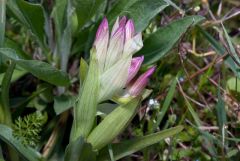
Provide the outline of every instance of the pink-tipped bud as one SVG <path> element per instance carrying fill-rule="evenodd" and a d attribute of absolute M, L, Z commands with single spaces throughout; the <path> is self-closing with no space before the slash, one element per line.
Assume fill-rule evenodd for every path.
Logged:
<path fill-rule="evenodd" d="M 143 91 L 147 84 L 150 76 L 153 74 L 156 68 L 157 67 L 152 67 L 149 69 L 143 74 L 132 84 L 128 87 L 127 88 L 128 93 L 132 96 L 136 96 L 140 94 L 141 94 L 142 90 Z"/>
<path fill-rule="evenodd" d="M 135 29 L 134 24 L 132 19 L 131 19 L 127 21 L 125 28 L 126 37 L 126 41 L 127 41 L 133 37 L 134 37 L 135 33 Z"/>
<path fill-rule="evenodd" d="M 95 41 L 101 40 L 107 33 L 108 35 L 109 30 L 108 32 L 109 28 L 108 30 L 108 21 L 106 17 L 105 16 L 101 23 L 97 31 Z"/>
<path fill-rule="evenodd" d="M 121 58 L 124 46 L 125 32 L 125 31 L 124 27 L 120 27 L 112 36 L 110 40 L 108 48 L 107 55 L 105 63 L 105 70 L 109 69 L 114 64 Z"/>
<path fill-rule="evenodd" d="M 128 77 L 127 84 L 134 78 L 139 70 L 144 59 L 144 56 L 139 56 L 141 57 L 136 57 L 132 59 L 130 69 L 129 67 L 128 73 Z"/>
<path fill-rule="evenodd" d="M 123 16 L 123 18 L 122 16 L 120 20 L 119 17 L 117 19 L 112 29 L 111 36 L 112 36 L 116 33 L 119 28 L 125 28 L 126 23 L 127 19 L 126 16 Z"/>
<path fill-rule="evenodd" d="M 105 18 L 104 18 L 101 23 L 97 31 L 95 40 L 94 45 L 94 46 L 96 49 L 96 53 L 98 60 L 99 64 L 103 65 L 100 68 L 101 72 L 102 71 L 104 66 L 105 61 L 107 53 L 107 49 L 109 41 L 109 33 L 108 20 Z"/>
<path fill-rule="evenodd" d="M 122 19 L 119 20 L 119 27 L 121 27 L 125 26 L 127 19 L 127 18 L 128 17 L 124 16 L 120 18 Z"/>

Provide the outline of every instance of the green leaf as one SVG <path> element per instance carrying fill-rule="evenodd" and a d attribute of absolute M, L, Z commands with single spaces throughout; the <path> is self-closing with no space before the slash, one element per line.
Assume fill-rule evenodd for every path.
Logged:
<path fill-rule="evenodd" d="M 93 152 L 91 144 L 85 142 L 83 137 L 79 137 L 78 139 L 73 142 L 72 142 L 67 146 L 65 155 L 64 160 L 65 161 L 95 161 L 96 159 L 96 152 Z"/>
<path fill-rule="evenodd" d="M 118 16 L 119 16 L 122 11 L 126 10 L 136 2 L 140 0 L 118 0 L 115 4 L 111 9 L 107 15 L 108 19 L 111 24 L 113 24 Z"/>
<path fill-rule="evenodd" d="M 230 94 L 234 96 L 236 98 L 238 99 L 236 100 L 240 100 L 240 79 L 236 78 L 237 77 L 233 77 L 227 80 L 227 88 Z"/>
<path fill-rule="evenodd" d="M 82 58 L 81 57 L 80 64 L 79 72 L 80 84 L 82 85 L 86 77 L 88 69 L 89 68 L 87 62 Z"/>
<path fill-rule="evenodd" d="M 44 12 L 43 7 L 39 4 L 35 4 L 27 2 L 23 0 L 9 0 L 7 4 L 9 9 L 20 22 L 28 28 L 29 28 L 34 35 L 37 39 L 41 46 L 44 47 L 44 39 L 45 35 L 44 28 L 45 23 Z"/>
<path fill-rule="evenodd" d="M 147 64 L 151 64 L 157 61 L 167 54 L 173 47 L 174 45 L 181 37 L 187 30 L 190 26 L 194 25 L 204 19 L 200 16 L 189 16 L 175 21 L 164 27 L 160 28 L 154 33 L 149 36 L 144 42 L 144 47 L 136 54 L 139 55 L 144 55 L 144 63 Z"/>
<path fill-rule="evenodd" d="M 168 93 L 161 109 L 161 111 L 160 111 L 158 116 L 157 119 L 156 127 L 158 127 L 160 124 L 162 120 L 170 106 L 170 104 L 173 98 L 176 88 L 177 82 L 177 78 L 175 78 L 172 83 L 172 85 L 171 85 Z"/>
<path fill-rule="evenodd" d="M 6 15 L 6 0 L 1 0 L 0 3 L 0 47 L 2 47 L 4 43 L 5 31 Z"/>
<path fill-rule="evenodd" d="M 222 129 L 226 123 L 227 121 L 226 115 L 225 106 L 224 102 L 220 93 L 220 90 L 218 93 L 218 101 L 216 107 L 217 113 L 218 123 L 221 130 L 222 130 Z"/>
<path fill-rule="evenodd" d="M 198 25 L 198 28 L 200 32 L 209 42 L 213 48 L 217 53 L 217 54 L 222 55 L 226 54 L 225 53 L 225 50 L 221 44 L 215 39 L 206 31 L 200 27 Z M 230 68 L 239 79 L 240 77 L 240 67 L 235 63 L 233 59 L 230 56 L 225 59 L 224 60 L 224 61 Z"/>
<path fill-rule="evenodd" d="M 0 0 L 0 47 L 3 47 L 5 36 L 5 31 L 6 15 L 6 0 L 2 0 L 1 2 Z M 0 57 L 0 73 L 4 67 L 3 66 L 3 62 L 1 54 Z"/>
<path fill-rule="evenodd" d="M 55 3 L 54 8 L 53 6 L 53 10 L 51 14 L 51 15 L 53 18 L 55 24 L 56 32 L 57 41 L 60 42 L 60 40 L 64 26 L 64 19 L 66 11 L 67 4 L 67 0 L 56 0 Z"/>
<path fill-rule="evenodd" d="M 73 0 L 73 6 L 75 7 L 78 19 L 78 27 L 81 28 L 88 22 L 92 19 L 94 15 L 96 15 L 101 8 L 102 11 L 104 7 L 105 9 L 106 3 L 108 1 L 104 0 Z M 98 14 L 97 16 L 99 16 Z"/>
<path fill-rule="evenodd" d="M 67 110 L 71 108 L 75 104 L 76 98 L 72 96 L 66 95 L 62 95 L 60 96 L 56 96 L 54 99 L 54 110 L 57 115 L 58 115 Z"/>
<path fill-rule="evenodd" d="M 115 144 L 112 145 L 113 152 L 114 156 L 114 160 L 115 158 L 117 160 L 129 155 L 142 149 L 148 146 L 158 143 L 162 140 L 166 138 L 171 137 L 179 133 L 183 130 L 183 126 L 178 126 L 173 128 L 172 128 L 159 132 L 145 136 L 140 137 L 130 140 Z M 109 157 L 107 149 L 106 148 L 101 151 L 100 150 L 99 161 L 106 161 L 110 160 Z"/>
<path fill-rule="evenodd" d="M 222 137 L 222 142 L 224 147 L 225 143 L 225 138 L 227 134 L 226 135 L 226 131 L 225 126 L 227 122 L 227 118 L 226 113 L 224 100 L 222 98 L 220 91 L 220 87 L 218 87 L 218 101 L 216 106 L 217 116 L 218 125 L 219 127 L 219 131 Z"/>
<path fill-rule="evenodd" d="M 109 13 L 107 16 L 109 19 L 111 24 L 116 20 L 117 16 L 129 15 L 128 16 L 128 17 L 133 19 L 134 21 L 135 27 L 137 32 L 140 32 L 145 29 L 148 25 L 151 19 L 153 18 L 160 12 L 168 6 L 168 4 L 162 0 L 150 0 L 152 1 L 146 0 L 135 0 L 133 1 L 127 1 L 129 2 L 122 1 L 124 2 L 119 1 Z"/>
<path fill-rule="evenodd" d="M 38 78 L 55 85 L 60 86 L 64 86 L 69 85 L 70 81 L 68 75 L 65 73 L 56 69 L 49 64 L 41 61 L 35 60 L 26 60 L 19 58 L 15 51 L 11 49 L 5 48 L 0 48 L 0 53 L 9 58 L 15 61 L 17 65 L 21 67 L 25 70 L 31 73 Z"/>
<path fill-rule="evenodd" d="M 93 147 L 93 149 L 97 149 L 99 150 L 101 149 L 108 144 L 118 135 L 123 131 L 130 122 L 133 117 L 135 116 L 137 107 L 138 107 L 140 100 L 139 98 L 135 98 L 126 104 L 118 107 L 112 112 L 104 118 L 104 120 L 95 128 L 94 128 L 87 139 L 89 143 L 91 143 Z"/>
<path fill-rule="evenodd" d="M 226 30 L 223 24 L 222 25 L 222 29 L 223 27 L 224 34 L 226 38 L 227 42 L 228 45 L 231 53 L 234 58 L 238 63 L 239 64 L 240 64 L 240 60 L 238 54 L 237 54 L 231 39 Z"/>
<path fill-rule="evenodd" d="M 2 88 L 1 91 L 2 107 L 4 108 L 0 110 L 3 111 L 3 114 L 0 115 L 3 115 L 3 117 L 1 116 L 2 119 L 4 116 L 4 121 L 3 123 L 7 125 L 11 125 L 12 121 L 11 113 L 10 108 L 9 91 L 10 88 L 12 75 L 16 65 L 15 62 L 11 62 L 11 63 L 7 69 L 6 73 L 5 74 L 1 83 L 2 86 L 0 87 Z"/>
<path fill-rule="evenodd" d="M 16 81 L 26 74 L 28 73 L 24 70 L 19 69 L 15 69 L 12 76 L 11 81 L 11 83 Z M 1 83 L 5 74 L 3 73 L 4 74 L 0 74 L 0 81 Z"/>
<path fill-rule="evenodd" d="M 12 129 L 4 125 L 0 124 L 0 139 L 2 140 L 13 148 L 22 155 L 22 157 L 29 161 L 42 161 L 43 159 L 41 155 L 38 152 L 31 148 L 26 146 L 22 145 L 19 140 L 15 139 L 12 134 Z"/>
<path fill-rule="evenodd" d="M 81 89 L 78 97 L 78 101 L 76 107 L 74 107 L 74 118 L 71 135 L 71 140 L 73 141 L 82 135 L 85 139 L 87 137 L 93 127 L 94 122 L 97 111 L 98 98 L 100 82 L 99 84 L 99 76 L 98 65 L 95 52 L 91 52 L 91 57 L 90 64 L 87 76 Z"/>
<path fill-rule="evenodd" d="M 185 96 L 184 97 L 186 103 L 186 107 L 187 105 L 188 110 L 192 116 L 197 126 L 201 126 L 202 123 L 201 122 L 200 118 L 198 116 L 198 114 L 197 114 L 192 106 Z"/>

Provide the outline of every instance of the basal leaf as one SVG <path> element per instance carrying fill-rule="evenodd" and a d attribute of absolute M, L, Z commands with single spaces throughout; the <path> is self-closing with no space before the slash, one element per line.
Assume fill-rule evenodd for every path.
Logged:
<path fill-rule="evenodd" d="M 49 64 L 41 61 L 35 60 L 26 60 L 22 59 L 18 56 L 14 50 L 6 48 L 0 48 L 0 53 L 9 58 L 13 60 L 21 67 L 25 70 L 31 73 L 38 78 L 55 85 L 60 86 L 64 86 L 69 85 L 70 81 L 67 74 L 61 71 L 60 71 L 53 67 Z"/>
<path fill-rule="evenodd" d="M 179 133 L 183 130 L 183 126 L 179 126 L 165 130 L 152 134 L 140 137 L 130 140 L 115 144 L 112 145 L 113 155 L 114 153 L 114 159 L 118 160 L 122 158 L 140 150 L 148 146 L 158 143 L 162 140 L 166 138 L 171 137 Z M 99 161 L 106 161 L 110 160 L 109 157 L 109 155 L 107 150 L 106 148 L 101 151 L 100 150 Z"/>
<path fill-rule="evenodd" d="M 105 8 L 107 0 L 73 0 L 73 6 L 75 7 L 78 19 L 78 27 L 81 28 L 88 22 L 92 19 L 95 14 L 96 16 L 96 13 L 100 14 L 96 11 L 99 11 L 99 9 Z M 98 14 L 97 16 L 99 16 Z"/>
<path fill-rule="evenodd" d="M 128 17 L 133 19 L 135 24 L 136 30 L 138 32 L 140 32 L 147 27 L 151 19 L 155 17 L 158 13 L 168 6 L 168 4 L 162 0 L 150 0 L 152 1 L 146 0 L 141 0 L 127 1 L 127 2 L 124 0 L 123 2 L 121 1 L 118 2 L 109 13 L 107 16 L 108 18 L 109 16 L 110 23 L 112 23 L 116 20 L 117 16 L 120 16 L 127 15 Z"/>
<path fill-rule="evenodd" d="M 39 4 L 35 4 L 27 2 L 23 0 L 9 0 L 7 4 L 11 12 L 17 19 L 18 20 L 30 30 L 37 39 L 41 46 L 44 47 L 45 47 L 44 37 L 45 37 L 44 27 L 45 23 L 44 12 L 43 7 Z"/>

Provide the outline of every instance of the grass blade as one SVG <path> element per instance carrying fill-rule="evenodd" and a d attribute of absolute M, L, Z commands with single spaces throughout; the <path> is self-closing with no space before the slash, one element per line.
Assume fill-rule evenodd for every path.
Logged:
<path fill-rule="evenodd" d="M 155 144 L 166 138 L 171 137 L 177 134 L 183 130 L 183 126 L 177 126 L 163 131 L 145 136 L 134 139 L 120 143 L 116 144 L 113 144 L 112 146 L 114 154 L 114 158 L 117 160 L 124 157 L 129 155 L 142 149 L 153 144 Z M 109 157 L 107 149 L 103 149 L 103 151 L 100 151 L 99 161 L 107 161 L 109 160 L 108 156 Z"/>
<path fill-rule="evenodd" d="M 163 104 L 163 106 L 157 118 L 157 121 L 155 129 L 156 129 L 156 127 L 160 125 L 162 120 L 165 115 L 167 111 L 170 106 L 170 104 L 173 98 L 175 91 L 177 83 L 177 79 L 176 77 L 173 81 L 171 86 L 170 87 L 169 91 Z"/>

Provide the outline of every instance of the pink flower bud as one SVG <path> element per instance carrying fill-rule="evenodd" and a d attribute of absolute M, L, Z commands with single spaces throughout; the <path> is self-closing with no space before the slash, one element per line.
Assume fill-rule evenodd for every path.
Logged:
<path fill-rule="evenodd" d="M 105 63 L 105 69 L 107 69 L 109 68 L 119 60 L 122 56 L 122 54 L 124 46 L 125 33 L 125 29 L 124 27 L 120 27 L 114 34 L 110 39 L 109 45 L 108 48 L 107 55 Z"/>
<path fill-rule="evenodd" d="M 98 60 L 99 64 L 101 64 L 100 69 L 101 73 L 102 72 L 104 68 L 104 64 L 106 59 L 108 46 L 109 40 L 109 33 L 108 22 L 106 18 L 104 18 L 101 23 L 97 31 L 95 40 L 94 45 L 96 49 L 96 53 Z"/>
<path fill-rule="evenodd" d="M 141 57 L 136 57 L 131 60 L 131 65 L 128 71 L 128 77 L 127 84 L 134 78 L 139 70 L 144 59 L 144 56 L 139 56 Z"/>
<path fill-rule="evenodd" d="M 141 94 L 142 90 L 143 91 L 147 84 L 150 76 L 153 74 L 156 68 L 155 66 L 153 67 L 152 67 L 149 69 L 137 79 L 134 83 L 127 87 L 127 92 L 132 96 L 136 96 L 140 94 Z"/>
<path fill-rule="evenodd" d="M 97 31 L 95 41 L 96 44 L 96 41 L 99 41 L 103 39 L 105 35 L 109 33 L 108 24 L 108 20 L 106 18 L 106 16 L 102 21 Z"/>
<path fill-rule="evenodd" d="M 112 36 L 116 33 L 119 28 L 125 28 L 125 25 L 127 20 L 126 16 L 123 16 L 120 20 L 119 17 L 117 19 L 112 29 L 111 36 Z"/>
<path fill-rule="evenodd" d="M 131 19 L 127 21 L 125 28 L 126 37 L 126 41 L 127 41 L 132 38 L 135 34 L 135 29 L 134 25 L 133 20 L 132 21 Z"/>

